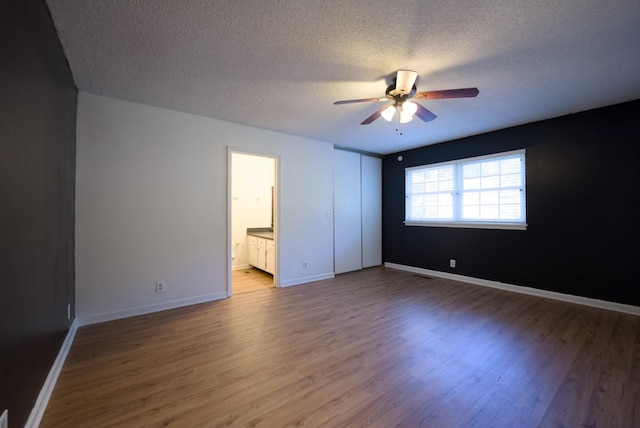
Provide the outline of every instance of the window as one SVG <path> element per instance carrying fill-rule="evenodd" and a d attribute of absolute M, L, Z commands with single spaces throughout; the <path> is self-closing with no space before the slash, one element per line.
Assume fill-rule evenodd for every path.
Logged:
<path fill-rule="evenodd" d="M 525 153 L 525 149 L 497 154 L 409 168 L 405 170 L 406 205 L 405 210 L 405 224 L 409 226 L 436 226 L 517 229 L 526 229 Z"/>

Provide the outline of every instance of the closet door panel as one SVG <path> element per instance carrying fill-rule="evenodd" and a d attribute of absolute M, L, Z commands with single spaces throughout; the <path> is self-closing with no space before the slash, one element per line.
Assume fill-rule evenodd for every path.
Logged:
<path fill-rule="evenodd" d="M 362 242 L 361 219 L 361 179 L 360 154 L 341 150 L 334 150 L 334 270 L 336 274 L 362 269 Z"/>
<path fill-rule="evenodd" d="M 362 203 L 361 207 L 362 215 L 362 267 L 364 268 L 382 265 L 382 159 L 363 155 L 361 158 L 361 199 Z"/>

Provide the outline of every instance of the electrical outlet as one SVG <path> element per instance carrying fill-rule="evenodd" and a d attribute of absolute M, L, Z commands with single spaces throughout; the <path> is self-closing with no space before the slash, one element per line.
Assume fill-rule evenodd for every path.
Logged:
<path fill-rule="evenodd" d="M 306 270 L 308 265 L 307 264 L 306 260 L 305 262 L 304 260 L 302 264 L 303 270 Z"/>
<path fill-rule="evenodd" d="M 450 266 L 451 268 L 455 268 L 456 266 L 456 260 L 454 259 L 450 259 Z"/>
<path fill-rule="evenodd" d="M 166 289 L 166 282 L 164 281 L 158 281 L 160 282 L 156 282 L 156 293 L 163 293 Z"/>
<path fill-rule="evenodd" d="M 8 428 L 8 409 L 5 409 L 0 417 L 0 428 Z"/>

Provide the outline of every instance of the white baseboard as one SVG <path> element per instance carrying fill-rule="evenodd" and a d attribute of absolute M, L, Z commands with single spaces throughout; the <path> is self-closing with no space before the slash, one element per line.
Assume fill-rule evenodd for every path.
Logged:
<path fill-rule="evenodd" d="M 393 263 L 385 262 L 384 266 L 390 268 L 411 272 L 424 275 L 454 280 L 513 292 L 546 298 L 609 310 L 640 316 L 640 307 L 602 300 L 538 289 L 530 287 L 514 285 L 500 282 L 470 277 L 461 275 L 409 266 Z"/>
<path fill-rule="evenodd" d="M 286 281 L 280 283 L 280 287 L 286 287 L 298 285 L 321 280 L 330 279 L 334 278 L 335 276 L 333 272 L 330 273 L 320 274 L 306 277 L 298 278 Z"/>
<path fill-rule="evenodd" d="M 78 326 L 82 326 L 140 315 L 141 315 L 202 303 L 225 299 L 228 297 L 227 292 L 217 292 L 209 294 L 195 297 L 169 301 L 157 304 L 135 307 L 117 311 L 77 317 Z"/>
<path fill-rule="evenodd" d="M 74 338 L 79 325 L 76 318 L 72 323 L 55 361 L 52 366 L 47 377 L 25 426 L 25 428 L 38 428 L 44 414 L 50 398 L 56 383 L 72 344 Z"/>

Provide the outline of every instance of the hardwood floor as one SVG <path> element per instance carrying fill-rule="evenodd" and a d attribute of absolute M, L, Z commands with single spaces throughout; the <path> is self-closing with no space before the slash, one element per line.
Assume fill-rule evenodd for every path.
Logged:
<path fill-rule="evenodd" d="M 240 269 L 232 271 L 232 291 L 234 295 L 261 290 L 272 288 L 274 288 L 272 275 L 268 273 L 255 268 L 249 267 L 251 268 Z"/>
<path fill-rule="evenodd" d="M 640 317 L 517 294 L 441 279 L 430 279 L 388 268 L 374 268 L 311 284 L 237 294 L 230 299 L 79 328 L 42 422 L 41 427 L 195 427 L 250 426 L 273 427 L 299 426 L 318 427 L 640 427 Z"/>

